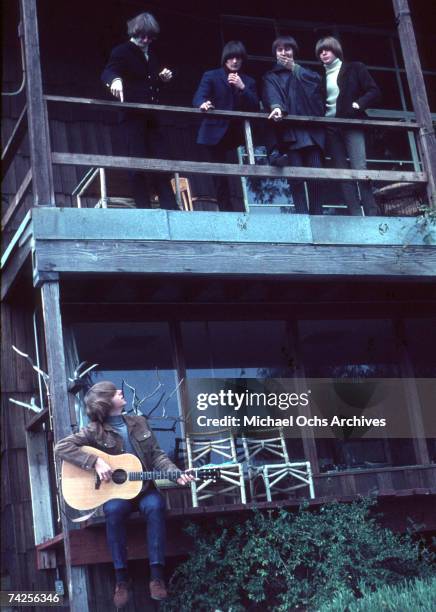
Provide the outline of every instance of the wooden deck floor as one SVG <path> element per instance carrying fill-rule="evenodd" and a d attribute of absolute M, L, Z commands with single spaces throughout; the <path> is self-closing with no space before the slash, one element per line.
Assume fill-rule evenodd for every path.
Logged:
<path fill-rule="evenodd" d="M 281 508 L 291 511 L 296 511 L 304 500 L 311 508 L 316 509 L 322 505 L 336 501 L 349 504 L 359 496 L 353 495 L 319 497 L 313 500 L 291 499 L 269 502 L 204 506 L 196 508 L 175 508 L 167 510 L 168 526 L 167 557 L 177 557 L 187 555 L 192 548 L 193 542 L 183 529 L 188 521 L 198 522 L 206 527 L 211 525 L 211 519 L 221 517 L 231 517 L 238 521 L 244 520 L 254 511 L 276 510 Z M 376 497 L 377 502 L 376 511 L 384 515 L 382 521 L 385 526 L 401 532 L 409 526 L 409 519 L 420 525 L 423 532 L 436 532 L 436 516 L 434 512 L 436 501 L 436 487 L 385 491 L 378 493 Z M 85 565 L 111 562 L 110 552 L 107 548 L 103 517 L 89 519 L 80 529 L 70 530 L 71 561 L 72 565 Z M 139 513 L 133 513 L 128 523 L 128 560 L 147 559 L 145 526 Z M 63 532 L 52 539 L 36 547 L 37 569 L 49 569 L 63 564 Z"/>

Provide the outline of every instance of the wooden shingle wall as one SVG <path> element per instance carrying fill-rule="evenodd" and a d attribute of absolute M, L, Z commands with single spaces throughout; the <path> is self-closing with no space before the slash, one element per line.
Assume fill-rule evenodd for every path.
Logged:
<path fill-rule="evenodd" d="M 13 404 L 9 401 L 11 397 L 19 401 L 28 402 L 32 395 L 38 397 L 37 379 L 27 361 L 15 353 L 11 348 L 12 344 L 34 357 L 34 350 L 32 312 L 22 306 L 3 304 L 1 320 L 2 324 L 2 363 L 1 420 L 2 486 L 1 504 L 2 522 L 2 565 L 6 587 L 18 590 L 25 586 L 29 590 L 52 590 L 54 586 L 54 572 L 40 572 L 36 570 L 33 531 L 31 502 L 27 459 L 25 427 L 34 414 L 27 409 Z"/>

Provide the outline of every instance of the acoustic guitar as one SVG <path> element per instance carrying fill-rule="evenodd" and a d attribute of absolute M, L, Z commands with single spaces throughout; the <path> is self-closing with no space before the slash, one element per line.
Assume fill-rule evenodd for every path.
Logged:
<path fill-rule="evenodd" d="M 63 495 L 67 504 L 76 510 L 91 510 L 112 499 L 132 499 L 140 493 L 144 481 L 163 479 L 176 480 L 184 472 L 180 470 L 166 471 L 143 471 L 143 467 L 139 458 L 131 454 L 110 455 L 98 449 L 82 445 L 81 450 L 96 455 L 104 460 L 112 468 L 112 475 L 109 481 L 102 481 L 95 470 L 86 470 L 63 460 L 61 482 Z M 220 476 L 220 470 L 213 468 L 195 468 L 188 471 L 198 479 L 216 482 Z"/>

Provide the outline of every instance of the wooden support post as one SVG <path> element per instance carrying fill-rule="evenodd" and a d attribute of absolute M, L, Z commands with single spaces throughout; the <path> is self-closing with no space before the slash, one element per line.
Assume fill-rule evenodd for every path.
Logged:
<path fill-rule="evenodd" d="M 32 505 L 33 526 L 35 545 L 39 544 L 54 537 L 54 533 L 51 506 L 51 495 L 49 479 L 49 473 L 47 469 L 48 461 L 46 434 L 44 430 L 40 431 L 32 431 L 26 430 L 26 439 L 27 453 L 29 468 L 29 478 L 31 491 Z"/>
<path fill-rule="evenodd" d="M 186 433 L 186 423 L 188 415 L 188 407 L 189 405 L 186 393 L 186 365 L 184 356 L 182 335 L 181 330 L 181 323 L 173 320 L 170 320 L 170 326 L 171 342 L 172 346 L 174 367 L 177 373 L 177 382 L 184 381 L 178 391 L 180 415 L 183 419 L 180 424 L 181 426 L 181 436 L 184 440 Z"/>
<path fill-rule="evenodd" d="M 417 121 L 420 126 L 418 140 L 420 147 L 423 164 L 428 177 L 427 190 L 430 205 L 436 208 L 436 138 L 434 130 L 420 61 L 409 7 L 408 0 L 393 0 L 393 4 L 407 77 L 413 105 Z"/>
<path fill-rule="evenodd" d="M 20 0 L 21 17 L 23 26 L 26 80 L 27 113 L 28 121 L 29 143 L 32 173 L 32 183 L 34 199 L 34 205 L 55 206 L 48 122 L 46 104 L 43 97 L 42 78 L 41 73 L 36 0 Z"/>
<path fill-rule="evenodd" d="M 251 126 L 249 120 L 244 120 L 244 132 L 246 147 L 246 151 L 248 158 L 248 163 L 254 166 L 255 162 L 255 154 L 252 136 Z"/>
<path fill-rule="evenodd" d="M 412 362 L 407 348 L 407 344 L 405 335 L 404 324 L 402 320 L 395 321 L 395 328 L 398 344 L 398 359 L 400 368 L 401 376 L 404 380 L 404 389 L 406 401 L 406 408 L 408 412 L 414 450 L 417 464 L 424 465 L 429 465 L 430 461 L 427 444 L 425 431 L 421 411 L 421 406 L 417 386 L 414 380 L 415 374 Z"/>
<path fill-rule="evenodd" d="M 56 442 L 71 433 L 71 428 L 65 364 L 63 337 L 60 303 L 59 282 L 46 282 L 41 287 L 42 305 L 47 361 L 47 366 L 49 377 L 50 403 L 52 410 L 54 441 Z M 65 559 L 67 575 L 70 610 L 74 612 L 88 612 L 88 605 L 86 570 L 81 567 L 71 567 L 71 561 L 69 532 L 70 527 L 65 510 L 65 503 L 61 498 L 61 519 L 64 538 Z"/>
<path fill-rule="evenodd" d="M 287 334 L 291 353 L 291 357 L 294 363 L 294 376 L 299 382 L 296 386 L 297 392 L 303 392 L 307 391 L 307 386 L 304 382 L 306 377 L 301 351 L 299 330 L 298 329 L 298 323 L 294 320 L 287 324 Z M 302 441 L 305 459 L 310 462 L 311 470 L 313 475 L 317 475 L 320 471 L 316 440 L 314 436 L 312 428 L 308 427 L 301 427 Z M 300 414 L 308 417 L 312 417 L 310 404 L 306 407 L 299 407 Z"/>
<path fill-rule="evenodd" d="M 99 168 L 100 190 L 101 196 L 100 203 L 102 208 L 107 208 L 108 206 L 107 183 L 106 177 L 106 173 L 104 168 Z"/>

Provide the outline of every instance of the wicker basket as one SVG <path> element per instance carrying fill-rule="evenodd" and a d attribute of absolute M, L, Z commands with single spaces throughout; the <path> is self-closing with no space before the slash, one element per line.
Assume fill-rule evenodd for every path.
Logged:
<path fill-rule="evenodd" d="M 395 183 L 374 191 L 374 195 L 383 215 L 390 216 L 417 216 L 420 212 L 420 208 L 424 202 L 424 193 L 421 186 L 411 183 Z"/>

